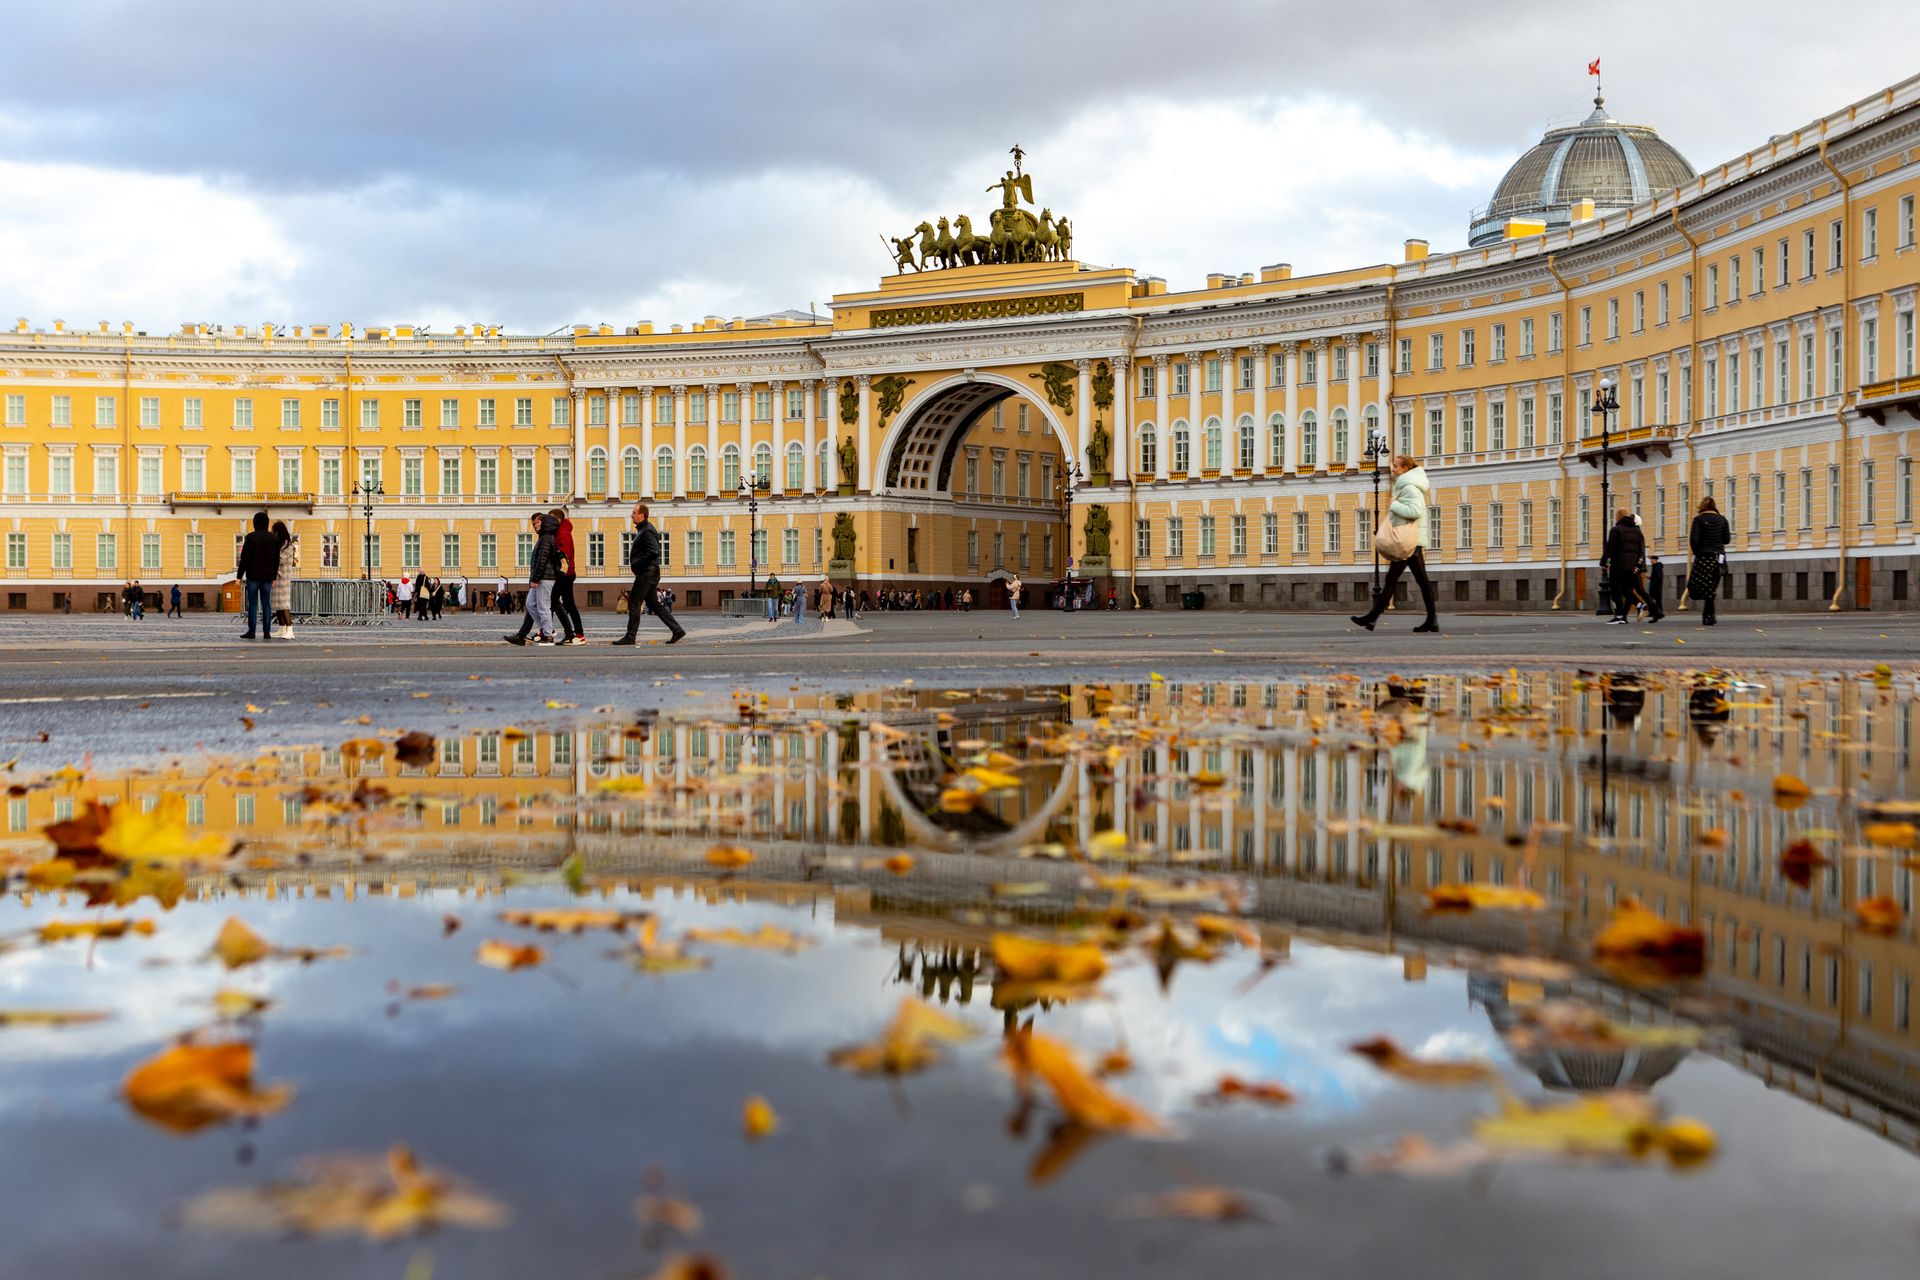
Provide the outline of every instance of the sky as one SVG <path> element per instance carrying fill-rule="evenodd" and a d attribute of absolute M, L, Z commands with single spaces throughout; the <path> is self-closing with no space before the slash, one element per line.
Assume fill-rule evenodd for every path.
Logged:
<path fill-rule="evenodd" d="M 1580 8 L 1491 0 L 1469 6 L 1406 0 L 1332 6 L 1284 0 L 975 0 L 963 6 L 845 0 L 643 3 L 638 0 L 345 0 L 245 3 L 72 1 L 6 6 L 0 52 L 0 317 L 171 330 L 181 323 L 487 323 L 536 334 L 574 323 L 670 323 L 824 305 L 893 269 L 881 236 L 964 211 L 983 221 L 1014 143 L 1022 146 L 1038 202 L 1072 218 L 1077 259 L 1165 277 L 1175 289 L 1284 260 L 1302 274 L 1396 260 L 1409 236 L 1451 249 L 1509 164 L 1551 125 L 1575 122 L 1592 107 L 1588 61 L 1600 57 L 1610 112 L 1652 126 L 1705 169 L 1920 71 L 1920 33 L 1902 0 L 1855 0 L 1842 22 L 1814 22 L 1801 4 L 1753 0 L 1738 9 L 1637 0 Z"/>

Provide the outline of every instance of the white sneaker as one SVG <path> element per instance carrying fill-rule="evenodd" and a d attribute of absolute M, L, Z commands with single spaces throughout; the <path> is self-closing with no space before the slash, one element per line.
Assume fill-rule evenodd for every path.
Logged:
<path fill-rule="evenodd" d="M 553 647 L 556 643 L 551 637 L 542 635 L 534 641 L 535 646 Z"/>

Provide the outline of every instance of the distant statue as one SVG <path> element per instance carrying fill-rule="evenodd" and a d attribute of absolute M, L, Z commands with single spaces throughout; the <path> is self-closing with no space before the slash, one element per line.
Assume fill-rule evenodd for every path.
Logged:
<path fill-rule="evenodd" d="M 1084 528 L 1085 540 L 1085 556 L 1090 557 L 1107 557 L 1110 551 L 1111 519 L 1104 505 L 1089 506 Z"/>
<path fill-rule="evenodd" d="M 1107 475 L 1111 448 L 1111 439 L 1103 421 L 1097 419 L 1088 443 L 1088 463 L 1090 472 L 1095 475 Z"/>
<path fill-rule="evenodd" d="M 932 224 L 922 220 L 914 229 L 921 236 L 918 247 L 920 271 L 928 269 L 930 262 L 937 257 L 935 233 Z"/>
<path fill-rule="evenodd" d="M 850 485 L 854 483 L 858 474 L 858 452 L 851 435 L 844 437 L 837 450 L 840 470 L 839 483 Z"/>
<path fill-rule="evenodd" d="M 934 244 L 936 253 L 943 268 L 955 266 L 954 239 L 949 227 L 949 221 L 945 216 L 938 218 L 938 229 Z"/>
<path fill-rule="evenodd" d="M 1093 371 L 1091 383 L 1092 398 L 1096 407 L 1104 410 L 1112 407 L 1114 398 L 1115 378 L 1110 364 L 1103 360 L 1096 364 Z"/>
<path fill-rule="evenodd" d="M 1017 210 L 1019 200 L 1023 197 L 1028 204 L 1033 203 L 1032 186 L 1032 175 L 1017 175 L 1010 169 L 1000 181 L 989 185 L 986 191 L 1002 190 L 1002 210 Z"/>
<path fill-rule="evenodd" d="M 905 390 L 912 384 L 911 380 L 896 373 L 874 380 L 872 387 L 877 395 L 876 410 L 879 426 L 884 427 L 892 415 L 899 410 L 903 403 Z"/>
<path fill-rule="evenodd" d="M 1072 232 L 1070 222 L 1063 216 L 1056 221 L 1056 234 L 1058 238 L 1060 255 L 1062 260 L 1072 260 Z"/>
<path fill-rule="evenodd" d="M 915 243 L 913 237 L 910 235 L 904 238 L 886 237 L 893 249 L 897 269 L 903 272 L 909 269 L 919 270 L 915 254 Z"/>
<path fill-rule="evenodd" d="M 1029 374 L 1031 378 L 1042 380 L 1048 402 L 1065 413 L 1071 414 L 1073 410 L 1074 382 L 1076 371 L 1073 366 L 1057 361 L 1044 364 L 1039 373 Z"/>
<path fill-rule="evenodd" d="M 1036 243 L 1040 257 L 1044 260 L 1053 260 L 1058 256 L 1059 242 L 1050 207 L 1042 210 L 1036 238 Z"/>
<path fill-rule="evenodd" d="M 839 401 L 840 418 L 843 424 L 852 425 L 858 421 L 859 409 L 859 392 L 856 381 L 850 379 L 845 379 L 840 382 Z"/>
<path fill-rule="evenodd" d="M 836 515 L 832 529 L 833 547 L 833 560 L 850 562 L 855 558 L 856 544 L 856 536 L 854 520 L 849 512 L 841 512 Z"/>
<path fill-rule="evenodd" d="M 955 219 L 954 252 L 959 265 L 983 264 L 991 260 L 991 243 L 986 237 L 975 234 L 969 215 L 962 214 Z"/>

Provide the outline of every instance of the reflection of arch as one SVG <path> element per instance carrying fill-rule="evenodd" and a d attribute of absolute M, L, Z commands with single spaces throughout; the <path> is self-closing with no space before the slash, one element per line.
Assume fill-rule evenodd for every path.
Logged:
<path fill-rule="evenodd" d="M 1031 844 L 1041 835 L 1077 788 L 1078 774 L 1084 765 L 1076 761 L 1071 766 L 1063 765 L 1054 788 L 1043 802 L 1006 831 L 971 840 L 932 821 L 920 803 L 907 793 L 901 779 L 904 770 L 896 768 L 881 769 L 879 776 L 885 797 L 899 814 L 910 836 L 921 844 L 936 847 L 965 843 L 971 851 L 992 852 L 1017 849 Z M 898 743 L 898 750 L 923 750 L 939 761 L 938 752 L 922 739 Z"/>
<path fill-rule="evenodd" d="M 965 432 L 988 408 L 1017 395 L 1036 408 L 1052 430 L 1066 458 L 1071 462 L 1078 455 L 1064 428 L 1049 406 L 1034 398 L 1020 382 L 997 373 L 978 372 L 947 377 L 933 384 L 906 404 L 879 446 L 878 488 L 924 493 L 949 491 L 954 458 Z"/>

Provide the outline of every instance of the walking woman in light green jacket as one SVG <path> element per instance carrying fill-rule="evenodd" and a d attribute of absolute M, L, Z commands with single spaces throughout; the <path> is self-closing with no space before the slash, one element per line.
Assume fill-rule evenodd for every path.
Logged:
<path fill-rule="evenodd" d="M 1392 557 L 1384 584 L 1368 614 L 1352 616 L 1351 621 L 1371 632 L 1390 599 L 1402 575 L 1409 567 L 1425 604 L 1426 618 L 1423 624 L 1412 629 L 1418 633 L 1438 633 L 1435 594 L 1425 566 L 1423 550 L 1428 538 L 1427 511 L 1430 483 L 1423 467 L 1412 457 L 1402 457 L 1395 460 L 1392 499 L 1384 533 L 1390 532 L 1403 548 L 1410 546 L 1406 554 Z"/>

